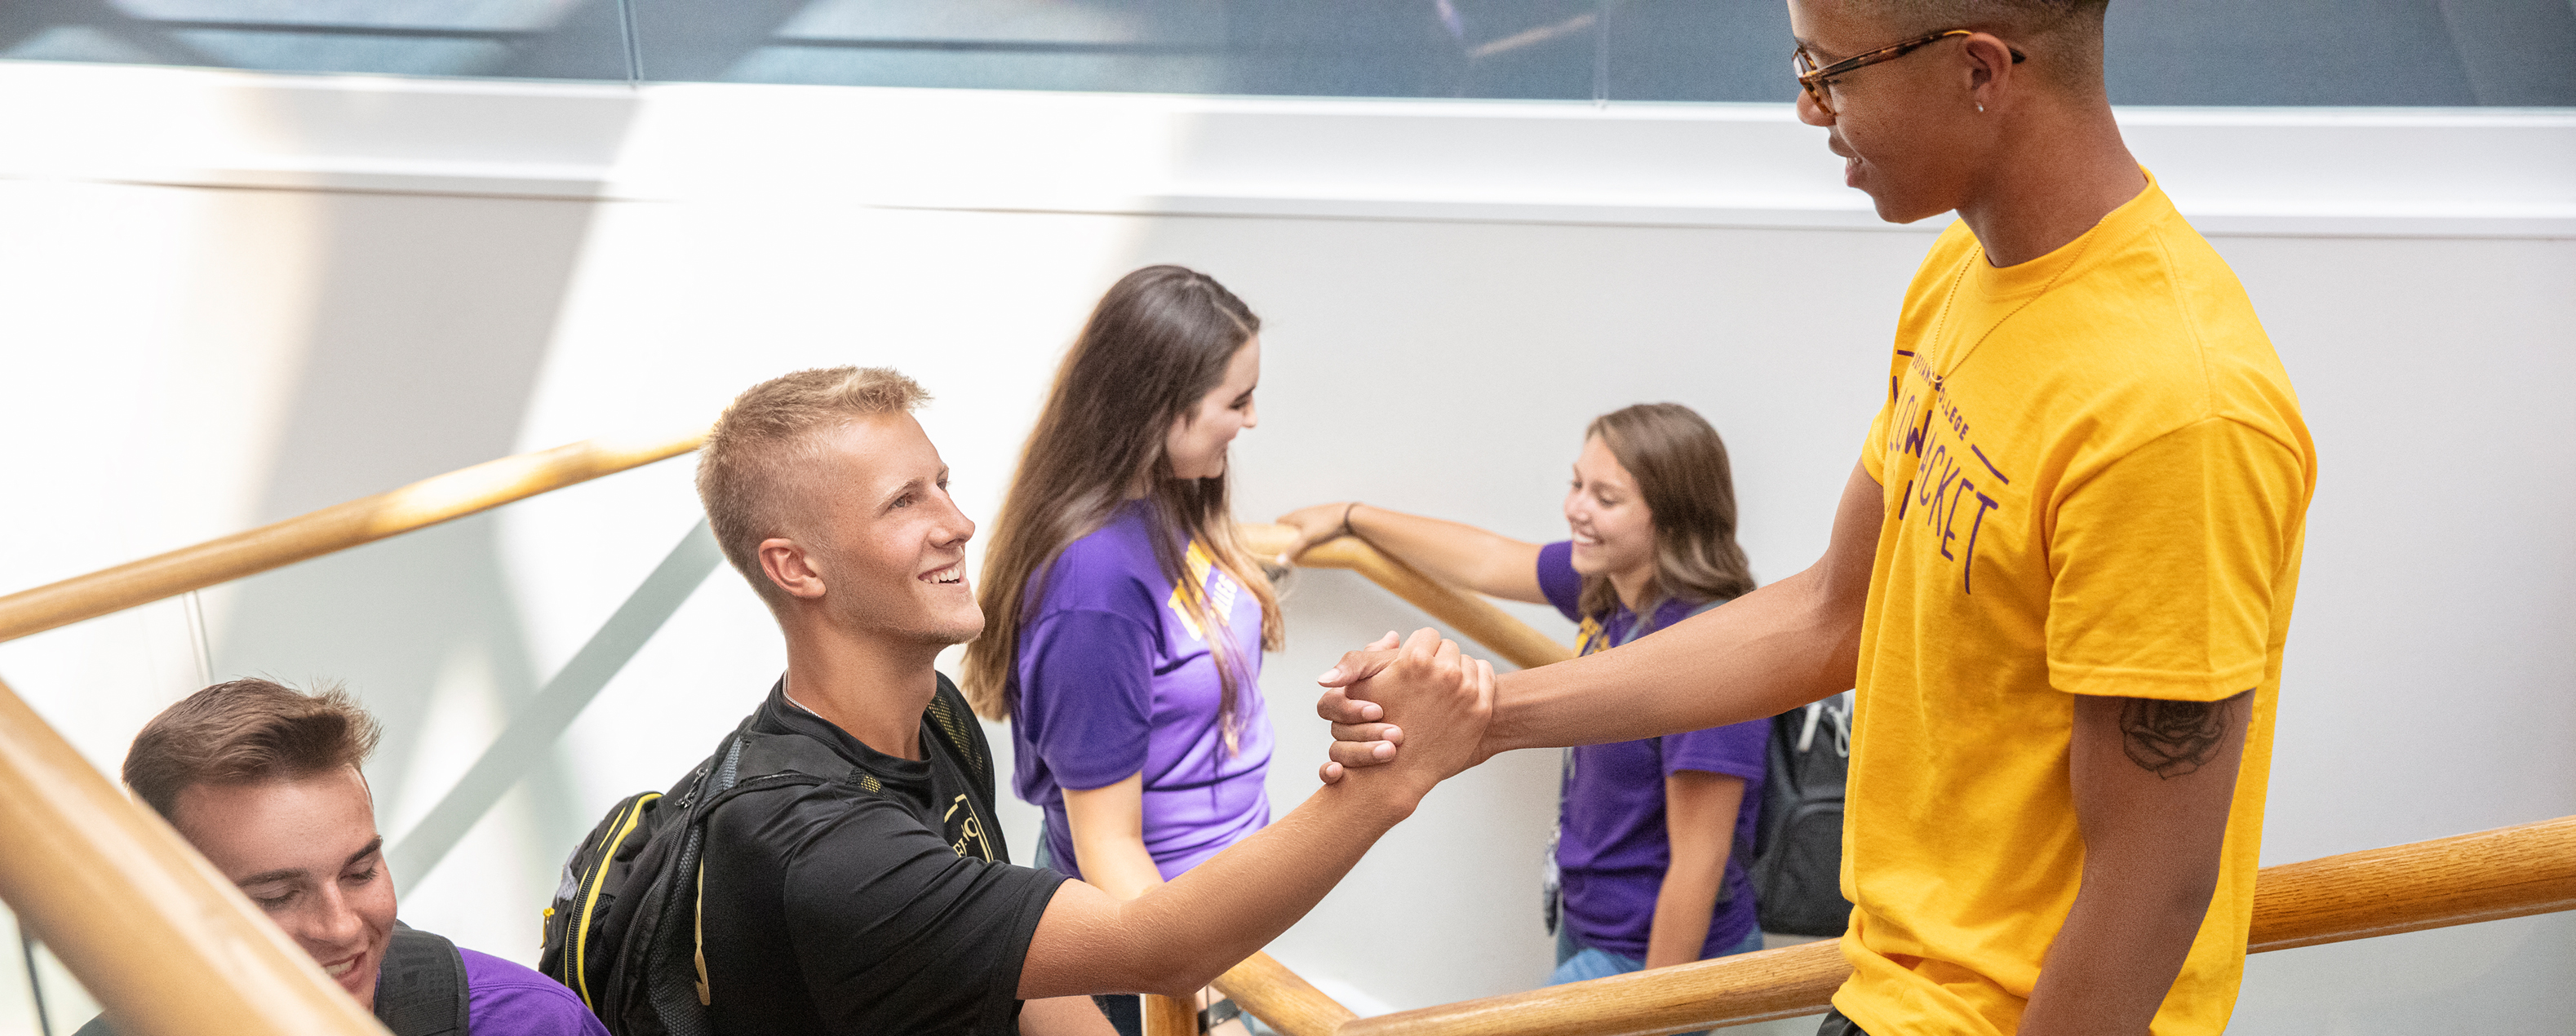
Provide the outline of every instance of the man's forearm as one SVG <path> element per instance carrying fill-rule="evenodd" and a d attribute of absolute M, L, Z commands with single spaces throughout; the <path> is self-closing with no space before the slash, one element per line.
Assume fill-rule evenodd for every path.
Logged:
<path fill-rule="evenodd" d="M 2049 950 L 2019 1031 L 2030 1036 L 2131 1036 L 2145 1032 L 2182 967 L 2204 920 L 2218 874 L 2214 866 L 2195 873 L 2098 875 L 2088 871 L 2076 901 Z"/>
<path fill-rule="evenodd" d="M 1489 754 L 1516 749 L 1608 743 L 1714 727 L 1773 715 L 1852 687 L 1862 603 L 1855 595 L 1830 595 L 1819 569 L 1810 569 L 1648 637 L 1579 659 L 1498 676 L 1496 709 L 1485 740 Z"/>
<path fill-rule="evenodd" d="M 1040 926 L 1055 926 L 1060 937 L 1033 942 L 1020 987 L 1023 998 L 1094 992 L 1152 992 L 1185 996 L 1270 941 L 1310 910 L 1385 832 L 1409 814 L 1422 793 L 1401 773 L 1372 773 L 1319 789 L 1293 811 L 1263 830 L 1136 899 L 1105 909 L 1080 897 L 1105 895 L 1072 882 L 1060 888 Z"/>

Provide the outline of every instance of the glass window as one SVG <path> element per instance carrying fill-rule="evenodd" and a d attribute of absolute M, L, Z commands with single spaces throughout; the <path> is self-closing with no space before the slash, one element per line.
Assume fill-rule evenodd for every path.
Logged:
<path fill-rule="evenodd" d="M 409 0 L 19 0 L 0 6 L 0 57 L 417 75 L 1421 98 L 1449 97 L 1642 101 L 1786 101 L 1794 95 L 1786 70 L 1788 17 L 1777 0 Z M 2111 5 L 2107 67 L 2114 102 L 2139 105 L 2576 105 L 2576 7 L 2563 0 L 2501 0 L 2483 5 L 2421 0 L 2129 0 Z"/>

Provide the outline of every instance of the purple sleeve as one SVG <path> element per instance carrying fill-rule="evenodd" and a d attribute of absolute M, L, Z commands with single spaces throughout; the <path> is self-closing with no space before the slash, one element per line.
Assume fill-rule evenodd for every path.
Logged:
<path fill-rule="evenodd" d="M 1152 631 L 1127 616 L 1099 610 L 1066 610 L 1043 616 L 1022 635 L 1017 721 L 1060 788 L 1086 790 L 1107 786 L 1142 771 L 1147 761 L 1153 704 L 1151 679 L 1153 674 Z"/>
<path fill-rule="evenodd" d="M 1541 588 L 1549 603 L 1555 606 L 1568 620 L 1579 620 L 1579 603 L 1583 579 L 1571 566 L 1571 540 L 1542 545 L 1536 565 L 1536 574 Z"/>
<path fill-rule="evenodd" d="M 459 952 L 467 971 L 469 1031 L 477 1036 L 608 1036 L 606 1028 L 570 989 L 524 966 L 461 947 Z"/>
<path fill-rule="evenodd" d="M 1762 719 L 1661 737 L 1663 768 L 1666 775 L 1683 770 L 1699 771 L 1742 778 L 1748 782 L 1748 796 L 1756 791 L 1765 773 L 1770 720 Z"/>

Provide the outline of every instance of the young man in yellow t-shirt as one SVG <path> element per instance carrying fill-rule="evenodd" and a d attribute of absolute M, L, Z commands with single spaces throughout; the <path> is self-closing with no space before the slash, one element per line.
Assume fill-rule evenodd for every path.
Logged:
<path fill-rule="evenodd" d="M 1806 122 L 1824 127 L 1847 178 L 1896 223 L 1957 211 L 1906 293 L 1882 404 L 1840 505 L 1828 553 L 1812 568 L 1634 645 L 1503 678 L 1485 752 L 1638 738 L 1770 715 L 1855 685 L 1859 692 L 1846 820 L 1843 891 L 1856 905 L 1842 946 L 1856 973 L 1837 994 L 1824 1033 L 2216 1034 L 2226 1026 L 2243 966 L 2282 653 L 2316 460 L 2287 377 L 2238 281 L 2124 148 L 2100 74 L 2103 0 L 1790 0 Z M 1326 774 L 1390 758 L 1416 691 L 1358 652 L 1338 666 L 1320 710 L 1344 740 Z"/>

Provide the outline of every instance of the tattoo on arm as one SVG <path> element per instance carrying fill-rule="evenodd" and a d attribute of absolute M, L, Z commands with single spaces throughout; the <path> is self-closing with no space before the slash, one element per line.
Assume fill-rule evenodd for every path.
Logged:
<path fill-rule="evenodd" d="M 2195 772 L 2210 761 L 2227 736 L 2231 704 L 2251 691 L 2214 702 L 2176 701 L 2136 698 L 2125 699 L 2120 716 L 2124 753 L 2139 766 L 2165 780 Z"/>

